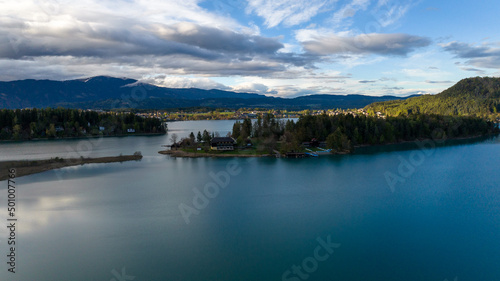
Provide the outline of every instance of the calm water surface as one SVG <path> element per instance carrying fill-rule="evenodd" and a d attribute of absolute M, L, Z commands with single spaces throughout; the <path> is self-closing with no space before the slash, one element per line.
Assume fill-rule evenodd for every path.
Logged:
<path fill-rule="evenodd" d="M 170 135 L 153 137 L 106 138 L 99 140 L 48 141 L 0 144 L 0 159 L 64 157 L 71 153 L 95 156 L 126 154 L 141 151 L 145 156 L 142 161 L 110 164 L 97 164 L 66 168 L 20 178 L 16 181 L 18 202 L 17 255 L 16 274 L 7 273 L 7 232 L 5 226 L 0 228 L 0 280 L 133 280 L 206 280 L 427 280 L 500 280 L 500 208 L 499 139 L 441 147 L 427 151 L 390 149 L 375 152 L 376 148 L 345 156 L 325 156 L 315 159 L 176 159 L 157 154 Z M 169 123 L 170 132 L 182 137 L 206 128 L 224 135 L 232 128 L 233 121 L 190 121 Z M 0 183 L 0 222 L 6 225 L 7 214 L 6 207 L 7 181 Z M 326 252 L 319 241 L 335 243 L 333 253 Z M 199 198 L 206 186 L 211 198 Z M 195 212 L 183 217 L 179 207 Z M 391 184 L 385 179 L 389 174 L 398 178 Z M 315 252 L 321 254 L 321 260 L 315 259 Z"/>

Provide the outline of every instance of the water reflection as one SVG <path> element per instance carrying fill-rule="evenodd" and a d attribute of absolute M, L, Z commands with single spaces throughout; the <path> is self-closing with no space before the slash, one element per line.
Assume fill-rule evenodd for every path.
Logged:
<path fill-rule="evenodd" d="M 228 159 L 205 158 L 193 159 L 172 158 L 156 153 L 169 137 L 163 136 L 156 138 L 125 138 L 103 141 L 96 153 L 107 153 L 105 147 L 115 151 L 142 150 L 145 157 L 139 162 L 88 165 L 66 168 L 60 181 L 52 171 L 18 179 L 19 193 L 19 239 L 20 273 L 14 277 L 0 270 L 0 280 L 111 280 L 113 268 L 120 272 L 123 267 L 136 280 L 280 280 L 283 272 L 302 262 L 317 246 L 316 238 L 329 236 L 342 245 L 308 280 L 373 280 L 396 281 L 442 280 L 447 276 L 459 276 L 459 280 L 494 280 L 499 276 L 500 250 L 500 201 L 498 165 L 500 149 L 498 138 L 476 143 L 440 147 L 391 193 L 383 176 L 386 171 L 397 171 L 400 157 L 408 159 L 413 151 L 395 147 L 391 150 L 305 159 L 233 159 L 243 171 L 231 178 L 227 186 L 187 225 L 181 215 L 178 205 L 191 203 L 194 195 L 193 188 L 202 188 L 214 179 L 209 174 L 225 170 Z M 192 123 L 184 132 L 188 134 L 205 124 Z M 6 181 L 0 183 L 0 194 L 6 194 Z M 0 253 L 3 257 L 7 244 L 1 240 Z M 41 144 L 38 151 L 41 155 L 47 146 Z M 1 211 L 0 219 L 5 221 L 7 212 Z M 0 239 L 6 235 L 4 226 L 0 232 Z M 220 130 L 226 129 L 233 122 L 227 122 Z M 5 201 L 0 201 L 0 208 L 4 208 Z"/>

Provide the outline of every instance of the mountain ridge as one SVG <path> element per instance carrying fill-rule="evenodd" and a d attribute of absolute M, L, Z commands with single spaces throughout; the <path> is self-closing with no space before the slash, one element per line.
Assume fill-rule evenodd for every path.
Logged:
<path fill-rule="evenodd" d="M 171 88 L 161 87 L 124 77 L 120 78 L 108 76 L 94 76 L 92 77 L 60 81 L 45 79 L 41 80 L 31 79 L 18 80 L 14 81 L 0 82 L 0 108 L 10 109 L 35 107 L 37 108 L 62 106 L 71 108 L 96 109 L 130 108 L 151 109 L 162 109 L 184 107 L 195 107 L 199 106 L 236 108 L 241 107 L 251 107 L 297 109 L 355 108 L 363 107 L 373 102 L 400 99 L 404 99 L 408 97 L 353 95 L 331 95 L 323 94 L 303 96 L 292 98 L 271 97 L 254 93 L 244 93 L 215 89 L 207 90 L 196 88 Z"/>

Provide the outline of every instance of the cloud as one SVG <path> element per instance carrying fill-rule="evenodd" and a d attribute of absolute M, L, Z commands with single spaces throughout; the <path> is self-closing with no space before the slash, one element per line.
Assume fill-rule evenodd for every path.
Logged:
<path fill-rule="evenodd" d="M 270 94 L 275 95 L 279 92 L 269 89 L 269 87 L 263 84 L 250 82 L 245 82 L 239 84 L 232 87 L 232 90 L 236 92 L 254 93 L 263 94 Z"/>
<path fill-rule="evenodd" d="M 428 38 L 403 34 L 386 34 L 373 33 L 354 36 L 340 36 L 336 35 L 322 36 L 317 36 L 311 40 L 303 42 L 303 45 L 306 50 L 311 53 L 321 55 L 344 54 L 368 54 L 389 55 L 404 56 L 418 48 L 424 47 L 428 46 L 431 42 Z"/>
<path fill-rule="evenodd" d="M 350 2 L 352 3 L 347 4 L 335 13 L 333 17 L 333 22 L 338 23 L 342 21 L 346 18 L 354 17 L 358 10 L 366 10 L 371 1 L 367 0 L 354 0 Z"/>
<path fill-rule="evenodd" d="M 332 22 L 337 30 L 349 30 L 356 23 L 359 18 L 363 18 L 365 20 L 369 20 L 365 23 L 363 32 L 367 33 L 371 32 L 376 33 L 381 31 L 381 29 L 397 23 L 416 3 L 412 0 L 381 0 L 377 1 L 363 0 L 351 0 L 334 13 L 330 22 Z M 360 28 L 357 24 L 353 29 Z M 361 12 L 363 14 L 358 16 Z"/>
<path fill-rule="evenodd" d="M 447 74 L 446 73 L 438 70 L 430 71 L 428 69 L 422 68 L 406 68 L 401 70 L 401 72 L 405 75 L 409 77 L 422 78 L 440 78 Z"/>
<path fill-rule="evenodd" d="M 207 60 L 218 59 L 229 54 L 249 61 L 254 55 L 272 55 L 284 46 L 275 38 L 269 38 L 212 27 L 203 27 L 197 24 L 184 22 L 171 25 L 149 24 L 138 26 L 129 26 L 124 22 L 108 24 L 73 21 L 67 21 L 63 23 L 54 22 L 42 23 L 35 26 L 12 28 L 8 32 L 1 32 L 0 34 L 11 34 L 10 38 L 4 35 L 3 42 L 15 43 L 15 47 L 0 49 L 0 57 L 7 58 L 13 58 L 51 56 L 63 56 L 114 57 L 140 55 L 154 55 L 158 56 L 175 55 L 184 55 Z M 12 34 L 30 34 L 16 36 Z"/>
<path fill-rule="evenodd" d="M 268 75 L 274 72 L 281 72 L 290 66 L 312 69 L 319 56 L 286 51 L 279 38 L 258 35 L 255 30 L 242 27 L 232 20 L 209 13 L 200 8 L 195 0 L 156 2 L 138 0 L 121 6 L 122 1 L 100 1 L 82 0 L 81 3 L 69 6 L 62 2 L 51 2 L 41 7 L 35 2 L 26 1 L 23 6 L 7 5 L 0 12 L 0 55 L 1 65 L 16 65 L 14 69 L 24 65 L 34 65 L 33 69 L 23 70 L 33 78 L 45 75 L 52 75 L 58 78 L 80 77 L 89 74 L 129 75 L 133 78 L 140 78 L 146 71 L 172 75 L 191 74 L 220 75 Z M 26 78 L 21 71 L 17 77 Z M 14 60 L 14 64 L 6 60 Z M 34 73 L 35 69 L 41 73 Z"/>
<path fill-rule="evenodd" d="M 465 64 L 471 65 L 478 68 L 492 68 L 496 69 L 500 68 L 500 48 L 494 46 L 490 43 L 477 46 L 477 45 L 454 41 L 446 44 L 441 44 L 444 50 L 454 54 L 456 58 L 468 59 Z M 468 68 L 467 71 L 479 71 L 472 68 Z"/>
<path fill-rule="evenodd" d="M 281 24 L 289 27 L 304 23 L 323 11 L 328 9 L 327 7 L 336 1 L 314 0 L 307 1 L 297 0 L 248 0 L 248 5 L 246 11 L 248 13 L 254 13 L 263 18 L 264 18 L 266 26 L 270 28 L 275 27 Z"/>
<path fill-rule="evenodd" d="M 231 88 L 226 86 L 211 79 L 207 78 L 195 78 L 175 76 L 169 76 L 162 75 L 147 79 L 141 79 L 142 82 L 154 84 L 160 86 L 172 88 L 196 88 L 209 90 L 213 89 L 226 90 L 230 90 Z"/>
<path fill-rule="evenodd" d="M 477 68 L 465 67 L 460 68 L 465 71 L 476 72 L 480 74 L 484 74 L 486 72 L 482 70 Z"/>
<path fill-rule="evenodd" d="M 454 82 L 448 80 L 444 81 L 439 81 L 427 80 L 424 82 L 431 84 L 450 84 Z"/>
<path fill-rule="evenodd" d="M 196 46 L 203 49 L 217 51 L 235 53 L 244 55 L 267 54 L 273 54 L 285 46 L 275 38 L 268 38 L 260 36 L 237 33 L 231 30 L 208 27 L 204 27 L 192 23 L 184 22 L 169 26 L 163 27 L 158 31 L 164 39 L 189 45 L 190 46 Z"/>
<path fill-rule="evenodd" d="M 206 1 L 200 0 L 100 0 L 81 0 L 76 2 L 67 0 L 44 0 L 0 1 L 0 80 L 12 80 L 29 78 L 62 80 L 101 75 L 128 77 L 168 87 L 194 87 L 206 89 L 233 89 L 241 91 L 283 95 L 300 95 L 309 93 L 361 93 L 381 86 L 376 81 L 352 79 L 350 68 L 360 65 L 376 70 L 383 60 L 393 64 L 391 56 L 404 56 L 431 43 L 428 38 L 404 34 L 383 34 L 378 31 L 364 35 L 349 26 L 355 22 L 357 27 L 373 22 L 380 26 L 393 22 L 406 12 L 405 7 L 415 0 L 381 0 L 377 1 L 357 0 L 313 0 L 309 1 L 289 0 Z M 332 26 L 332 19 L 336 11 L 341 19 L 342 29 Z M 431 75 L 417 80 L 445 80 L 449 78 Z M 244 81 L 248 83 L 222 85 L 219 81 Z M 295 31 L 295 25 L 305 29 Z M 428 69 L 420 68 L 428 73 Z"/>
<path fill-rule="evenodd" d="M 409 10 L 414 3 L 410 3 L 400 4 L 400 1 L 393 1 L 397 3 L 389 3 L 389 1 L 379 1 L 379 2 L 373 12 L 372 12 L 376 19 L 377 23 L 381 25 L 381 27 L 386 27 L 394 24 L 398 22 Z"/>
<path fill-rule="evenodd" d="M 375 80 L 361 80 L 357 82 L 360 83 L 365 84 L 370 83 L 374 83 L 377 81 Z"/>

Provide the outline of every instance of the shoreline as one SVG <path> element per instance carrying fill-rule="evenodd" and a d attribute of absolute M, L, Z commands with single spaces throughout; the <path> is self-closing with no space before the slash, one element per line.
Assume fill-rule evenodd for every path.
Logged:
<path fill-rule="evenodd" d="M 268 157 L 271 155 L 267 154 L 258 155 L 256 154 L 233 154 L 211 153 L 198 153 L 188 152 L 180 150 L 161 150 L 163 151 L 158 151 L 159 154 L 168 155 L 172 157 L 191 158 L 213 157 L 220 158 L 237 157 L 241 158 L 262 157 Z"/>
<path fill-rule="evenodd" d="M 138 161 L 142 159 L 143 155 L 122 155 L 120 156 L 110 156 L 94 158 L 70 158 L 66 159 L 60 158 L 55 158 L 40 160 L 24 160 L 2 161 L 0 163 L 0 181 L 7 180 L 9 177 L 9 170 L 14 168 L 16 171 L 16 178 L 29 175 L 66 167 L 88 164 L 101 163 L 111 163 L 131 161 Z"/>
<path fill-rule="evenodd" d="M 419 142 L 428 141 L 432 141 L 437 143 L 441 143 L 450 141 L 471 140 L 477 139 L 497 136 L 497 134 L 493 134 L 491 135 L 480 135 L 465 137 L 448 138 L 441 140 L 436 140 L 431 138 L 425 139 L 419 139 L 411 141 L 407 141 L 395 142 L 383 144 L 367 144 L 354 146 L 355 150 L 351 152 L 341 151 L 336 152 L 332 153 L 316 153 L 320 155 L 347 155 L 354 154 L 357 148 L 367 148 L 374 147 L 374 148 L 415 143 Z M 234 154 L 212 153 L 198 153 L 188 152 L 180 150 L 163 150 L 158 152 L 159 154 L 166 155 L 170 155 L 171 157 L 192 158 L 212 157 L 217 158 L 223 158 L 236 157 L 240 158 L 261 157 L 275 157 L 275 155 L 267 154 L 258 155 L 256 154 Z"/>
<path fill-rule="evenodd" d="M 87 136 L 71 137 L 49 138 L 37 138 L 21 140 L 0 140 L 0 144 L 3 143 L 15 143 L 28 142 L 49 141 L 53 141 L 74 140 L 88 139 L 105 138 L 119 137 L 138 136 L 156 136 L 165 135 L 168 133 L 142 133 L 138 134 L 132 134 L 110 135 L 105 135 Z"/>

